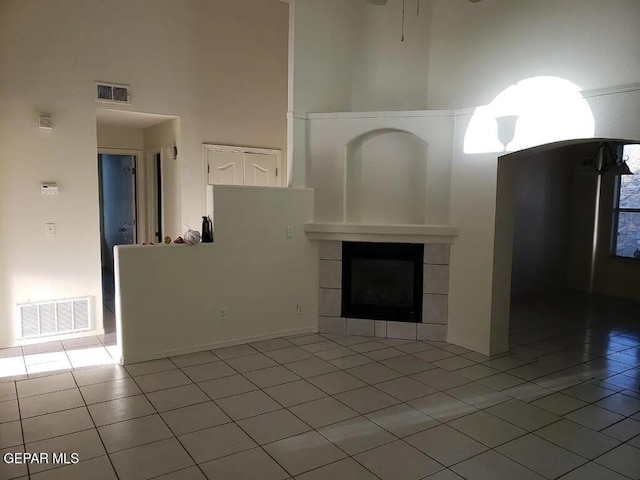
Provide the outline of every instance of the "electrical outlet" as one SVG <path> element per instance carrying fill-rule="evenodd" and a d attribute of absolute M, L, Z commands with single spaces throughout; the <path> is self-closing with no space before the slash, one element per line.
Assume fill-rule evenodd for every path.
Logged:
<path fill-rule="evenodd" d="M 293 238 L 294 236 L 294 228 L 292 225 L 288 225 L 286 228 L 286 237 L 289 238 Z"/>
<path fill-rule="evenodd" d="M 45 226 L 45 235 L 49 237 L 51 236 L 55 236 L 56 235 L 56 231 L 55 224 L 53 223 L 46 223 Z"/>
<path fill-rule="evenodd" d="M 296 308 L 296 309 L 297 314 L 302 314 L 304 313 L 303 304 L 301 303 L 297 303 Z"/>
<path fill-rule="evenodd" d="M 224 321 L 227 320 L 227 309 L 226 307 L 222 307 L 221 309 L 220 307 L 220 314 L 219 319 L 220 321 Z"/>

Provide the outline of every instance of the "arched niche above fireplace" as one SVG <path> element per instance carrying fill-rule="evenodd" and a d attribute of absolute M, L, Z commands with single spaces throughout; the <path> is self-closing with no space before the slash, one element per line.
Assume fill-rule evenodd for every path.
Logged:
<path fill-rule="evenodd" d="M 419 136 L 401 130 L 391 129 L 381 129 L 368 132 L 357 137 L 346 145 L 345 200 L 344 210 L 346 222 L 360 224 L 396 224 L 415 225 L 425 224 L 426 185 L 428 146 Z"/>

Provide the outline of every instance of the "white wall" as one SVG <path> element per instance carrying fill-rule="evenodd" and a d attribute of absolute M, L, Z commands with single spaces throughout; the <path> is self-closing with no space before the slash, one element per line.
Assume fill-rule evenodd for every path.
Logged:
<path fill-rule="evenodd" d="M 561 77 L 573 82 L 583 89 L 593 89 L 632 83 L 640 80 L 640 59 L 634 47 L 640 44 L 640 3 L 636 0 L 485 0 L 475 4 L 465 0 L 433 0 L 432 30 L 429 59 L 429 108 L 434 109 L 470 107 L 487 104 L 504 89 L 519 81 L 533 76 L 550 75 Z"/>
<path fill-rule="evenodd" d="M 419 110 L 427 107 L 428 89 L 428 66 L 431 13 L 431 0 L 421 0 L 421 13 L 417 16 L 417 0 L 408 0 L 405 18 L 405 42 L 401 41 L 402 0 L 389 0 L 385 6 L 371 5 L 364 1 L 344 0 L 294 0 L 295 20 L 293 26 L 293 76 L 290 110 L 300 112 L 323 112 L 401 110 Z"/>
<path fill-rule="evenodd" d="M 397 130 L 414 135 L 426 144 L 426 177 L 424 185 L 425 197 L 422 203 L 417 203 L 411 212 L 401 214 L 404 220 L 416 219 L 422 215 L 426 224 L 448 225 L 449 197 L 449 187 L 451 179 L 451 140 L 453 132 L 453 116 L 444 112 L 402 112 L 393 114 L 322 114 L 310 116 L 306 128 L 308 135 L 306 139 L 307 151 L 307 186 L 315 189 L 314 219 L 319 222 L 345 222 L 344 208 L 346 164 L 346 147 L 353 140 L 364 134 L 376 131 Z M 368 174 L 368 180 L 377 180 L 376 185 L 366 185 L 366 191 L 377 189 L 380 197 L 394 193 L 386 190 L 391 179 L 385 177 L 386 166 L 394 164 L 398 159 L 390 155 L 385 158 L 362 158 L 362 166 L 370 161 L 375 166 L 385 166 L 374 170 Z M 378 150 L 393 152 L 394 141 L 386 148 L 386 140 L 382 137 L 383 148 L 378 144 Z M 393 174 L 401 177 L 412 171 L 404 168 Z M 397 223 L 387 217 L 382 223 Z"/>
<path fill-rule="evenodd" d="M 431 32 L 431 0 L 421 0 L 419 14 L 417 8 L 418 0 L 406 0 L 404 34 L 404 41 L 401 41 L 402 31 L 401 24 L 403 1 L 399 0 L 389 0 L 385 6 L 377 6 L 362 2 L 364 6 L 362 13 L 357 49 L 353 59 L 354 71 L 351 98 L 351 111 L 426 110 L 428 103 L 429 44 Z"/>
<path fill-rule="evenodd" d="M 351 0 L 294 0 L 292 4 L 294 9 L 293 36 L 293 64 L 289 66 L 293 71 L 293 81 L 290 86 L 292 103 L 288 110 L 302 112 L 335 112 L 351 110 L 351 91 L 354 62 L 364 2 L 355 2 Z"/>
<path fill-rule="evenodd" d="M 405 132 L 389 130 L 383 130 L 370 133 L 356 139 L 347 146 L 346 171 L 346 221 L 351 223 L 380 224 L 425 224 L 425 216 L 428 146 L 420 138 Z"/>
<path fill-rule="evenodd" d="M 181 159 L 182 145 L 181 138 L 180 119 L 172 119 L 145 129 L 143 133 L 145 153 L 159 147 L 161 154 L 162 201 L 163 205 L 162 217 L 163 221 L 162 230 L 164 235 L 174 238 L 183 233 L 181 219 L 182 201 L 181 192 L 182 178 L 180 166 L 184 163 Z M 171 155 L 167 155 L 167 148 L 173 150 L 174 145 L 178 150 L 178 158 L 174 159 Z M 199 230 L 198 223 L 190 227 Z"/>
<path fill-rule="evenodd" d="M 156 246 L 121 246 L 116 248 L 116 288 L 119 300 L 117 318 L 118 339 L 126 363 L 282 335 L 317 330 L 318 255 L 317 244 L 307 239 L 304 233 L 304 223 L 312 220 L 313 192 L 308 190 L 248 187 L 216 186 L 214 193 L 216 212 L 215 244 Z M 294 226 L 294 238 L 286 238 L 286 225 Z M 226 307 L 227 320 L 219 321 L 219 310 Z M 304 314 L 296 314 L 296 303 L 303 303 Z"/>
<path fill-rule="evenodd" d="M 93 90 L 95 80 L 129 84 L 132 89 L 131 105 L 122 107 L 127 110 L 180 116 L 183 124 L 179 163 L 181 206 L 177 207 L 182 222 L 196 226 L 203 211 L 201 143 L 235 144 L 285 149 L 286 125 L 288 5 L 276 0 L 182 0 L 110 0 L 107 7 L 99 0 L 73 0 L 45 1 L 0 0 L 0 173 L 0 250 L 2 269 L 0 273 L 0 318 L 13 319 L 16 302 L 89 295 L 101 299 L 98 211 L 96 112 Z M 39 192 L 40 181 L 58 181 L 61 194 L 55 198 L 43 198 Z M 39 131 L 35 126 L 37 115 L 49 113 L 55 122 L 53 131 Z M 0 342 L 16 337 L 9 320 L 0 322 Z M 57 237 L 44 237 L 45 222 L 56 222 Z M 16 234 L 24 240 L 15 242 Z"/>
<path fill-rule="evenodd" d="M 98 123 L 96 128 L 97 134 L 97 145 L 99 149 L 113 149 L 136 150 L 142 150 L 144 146 L 143 130 L 138 128 L 126 127 L 114 125 Z"/>

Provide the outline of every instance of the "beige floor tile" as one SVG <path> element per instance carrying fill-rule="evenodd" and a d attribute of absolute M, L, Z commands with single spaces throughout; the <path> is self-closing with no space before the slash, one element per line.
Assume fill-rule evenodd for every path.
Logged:
<path fill-rule="evenodd" d="M 278 403 L 262 391 L 258 390 L 220 399 L 215 402 L 225 411 L 232 419 L 237 420 L 280 409 L 281 407 Z"/>
<path fill-rule="evenodd" d="M 365 387 L 367 384 L 346 372 L 342 371 L 337 371 L 309 378 L 308 381 L 328 394 L 333 395 L 355 389 Z"/>
<path fill-rule="evenodd" d="M 197 383 L 198 385 L 208 396 L 214 400 L 255 390 L 258 388 L 241 374 L 234 375 Z"/>
<path fill-rule="evenodd" d="M 140 394 L 143 393 L 142 392 L 132 378 L 124 378 L 107 382 L 79 387 L 86 403 L 89 404 L 97 403 Z"/>
<path fill-rule="evenodd" d="M 117 480 L 117 477 L 107 456 L 103 456 L 97 458 L 81 461 L 74 465 L 65 466 L 45 471 L 31 476 L 32 480 L 85 480 L 90 478 L 92 480 Z"/>
<path fill-rule="evenodd" d="M 149 400 L 157 410 L 158 412 L 162 412 L 191 405 L 208 401 L 211 399 L 204 392 L 194 384 L 190 384 L 173 388 L 153 392 L 146 394 Z"/>
<path fill-rule="evenodd" d="M 557 478 L 587 462 L 587 460 L 532 434 L 529 434 L 499 447 L 495 450 L 508 457 L 512 460 L 548 478 Z"/>
<path fill-rule="evenodd" d="M 335 395 L 335 398 L 359 413 L 365 414 L 388 407 L 400 403 L 399 400 L 373 387 L 366 387 L 356 390 L 352 390 Z"/>
<path fill-rule="evenodd" d="M 261 388 L 266 388 L 272 386 L 290 382 L 301 379 L 300 377 L 284 367 L 279 365 L 277 366 L 256 370 L 255 370 L 244 373 L 244 376 L 254 384 Z"/>
<path fill-rule="evenodd" d="M 492 448 L 505 443 L 521 436 L 525 435 L 527 431 L 501 419 L 483 411 L 479 411 L 452 421 L 448 423 L 448 425 L 481 443 Z"/>
<path fill-rule="evenodd" d="M 72 373 L 78 386 L 83 386 L 106 382 L 128 377 L 129 375 L 124 367 L 117 365 L 111 365 L 107 366 L 77 370 Z"/>
<path fill-rule="evenodd" d="M 287 410 L 283 409 L 255 416 L 238 421 L 237 424 L 259 444 L 262 445 L 300 434 L 311 430 L 311 428 Z"/>
<path fill-rule="evenodd" d="M 16 382 L 17 391 L 20 398 L 48 393 L 75 388 L 77 387 L 74 379 L 71 373 L 62 373 L 64 374 L 54 375 L 21 381 Z"/>
<path fill-rule="evenodd" d="M 357 455 L 355 459 L 376 475 L 383 480 L 414 480 L 421 479 L 442 469 L 442 465 L 436 462 L 413 447 L 402 441 L 397 441 L 376 448 Z"/>
<path fill-rule="evenodd" d="M 193 366 L 182 368 L 183 372 L 192 380 L 195 382 L 199 382 L 228 376 L 237 374 L 237 372 L 224 362 L 219 361 Z"/>
<path fill-rule="evenodd" d="M 358 416 L 357 412 L 331 397 L 327 397 L 291 407 L 289 409 L 292 413 L 314 428 L 318 428 L 351 418 Z"/>
<path fill-rule="evenodd" d="M 500 454 L 494 451 L 488 451 L 451 467 L 456 472 L 466 479 L 473 480 L 488 480 L 507 479 L 530 480 L 544 480 L 544 477 L 530 470 Z"/>
<path fill-rule="evenodd" d="M 147 393 L 171 388 L 191 384 L 191 380 L 183 373 L 179 370 L 169 370 L 167 371 L 144 375 L 135 377 L 135 381 L 143 392 Z"/>
<path fill-rule="evenodd" d="M 324 480 L 328 479 L 335 480 L 375 480 L 378 478 L 351 458 L 347 458 L 342 460 L 332 463 L 300 475 L 296 477 L 296 480 Z"/>
<path fill-rule="evenodd" d="M 20 421 L 11 421 L 13 422 L 0 423 L 0 448 L 12 447 L 23 444 L 23 437 L 22 432 L 21 425 Z"/>
<path fill-rule="evenodd" d="M 482 452 L 488 449 L 482 444 L 446 425 L 440 425 L 409 436 L 405 437 L 405 441 L 445 466 L 450 466 L 465 460 Z"/>
<path fill-rule="evenodd" d="M 171 432 L 159 415 L 155 414 L 149 416 L 137 418 L 103 426 L 97 429 L 108 453 L 111 453 L 149 443 L 169 438 L 173 436 Z"/>
<path fill-rule="evenodd" d="M 288 473 L 283 469 L 260 448 L 255 448 L 230 455 L 219 459 L 204 463 L 199 466 L 203 469 L 209 479 L 233 479 L 256 480 L 283 480 L 289 477 Z"/>
<path fill-rule="evenodd" d="M 375 447 L 398 440 L 396 437 L 365 417 L 357 417 L 328 426 L 318 430 L 319 433 L 348 454 L 352 456 Z"/>
<path fill-rule="evenodd" d="M 388 408 L 376 411 L 366 415 L 367 418 L 379 425 L 388 431 L 399 437 L 405 437 L 440 424 L 440 422 L 405 404 L 400 404 Z"/>
<path fill-rule="evenodd" d="M 640 449 L 634 447 L 626 444 L 623 444 L 607 453 L 596 459 L 595 462 L 614 471 L 633 479 L 640 478 L 640 463 L 638 460 L 640 457 Z"/>
<path fill-rule="evenodd" d="M 116 471 L 120 480 L 140 480 L 147 479 L 186 468 L 193 465 L 193 461 L 176 438 L 169 439 L 137 447 L 112 454 L 110 456 Z"/>
<path fill-rule="evenodd" d="M 33 396 L 20 399 L 20 411 L 22 418 L 27 418 L 36 416 L 79 407 L 84 406 L 84 401 L 78 388 L 77 388 Z"/>
<path fill-rule="evenodd" d="M 468 414 L 475 412 L 476 408 L 447 394 L 442 392 L 432 394 L 407 402 L 411 406 L 437 420 L 443 422 L 447 422 Z"/>
<path fill-rule="evenodd" d="M 53 458 L 53 454 L 66 453 L 69 460 L 71 458 L 71 454 L 76 453 L 81 462 L 94 458 L 106 455 L 105 449 L 97 431 L 93 429 L 83 431 L 31 443 L 26 445 L 26 451 L 33 453 L 48 453 L 51 460 Z M 42 463 L 40 464 L 31 464 L 29 467 L 31 474 L 60 466 L 53 463 Z"/>
<path fill-rule="evenodd" d="M 101 426 L 149 415 L 154 414 L 155 410 L 144 395 L 138 395 L 95 404 L 88 406 L 89 411 L 96 426 Z"/>
<path fill-rule="evenodd" d="M 230 422 L 232 420 L 213 402 L 207 402 L 161 413 L 162 417 L 175 435 L 180 435 L 215 426 Z"/>
<path fill-rule="evenodd" d="M 182 444 L 196 462 L 200 463 L 226 456 L 235 453 L 253 448 L 257 446 L 255 442 L 235 424 L 229 423 L 180 436 L 179 439 Z"/>
<path fill-rule="evenodd" d="M 297 475 L 344 458 L 346 455 L 340 450 L 316 432 L 309 432 L 300 435 L 269 444 L 264 447 L 268 454 L 273 458 L 292 475 Z"/>
<path fill-rule="evenodd" d="M 272 387 L 266 388 L 264 391 L 277 401 L 277 402 L 286 407 L 290 407 L 296 405 L 325 397 L 327 395 L 316 387 L 305 380 L 297 381 Z"/>
<path fill-rule="evenodd" d="M 93 428 L 95 428 L 88 411 L 86 407 L 82 407 L 30 418 L 22 421 L 25 443 L 29 443 L 54 437 Z"/>
<path fill-rule="evenodd" d="M 619 443 L 619 441 L 567 420 L 564 419 L 547 426 L 535 432 L 536 435 L 581 456 L 589 459 L 593 459 L 616 447 Z"/>

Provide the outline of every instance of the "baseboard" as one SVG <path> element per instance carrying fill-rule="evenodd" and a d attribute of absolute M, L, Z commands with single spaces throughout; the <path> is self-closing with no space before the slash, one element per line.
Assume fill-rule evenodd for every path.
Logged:
<path fill-rule="evenodd" d="M 104 329 L 95 329 L 97 330 L 92 330 L 60 335 L 54 335 L 47 337 L 42 337 L 27 339 L 20 339 L 9 341 L 0 342 L 0 349 L 44 343 L 80 338 L 91 336 L 98 336 L 105 335 Z"/>
<path fill-rule="evenodd" d="M 182 355 L 220 348 L 276 338 L 292 335 L 308 333 L 317 333 L 317 327 L 306 327 L 282 331 L 274 333 L 243 337 L 224 341 L 198 345 L 192 347 L 166 350 L 152 354 L 134 355 L 128 355 L 123 352 L 122 360 L 121 364 L 129 364 L 159 359 L 167 357 Z"/>

